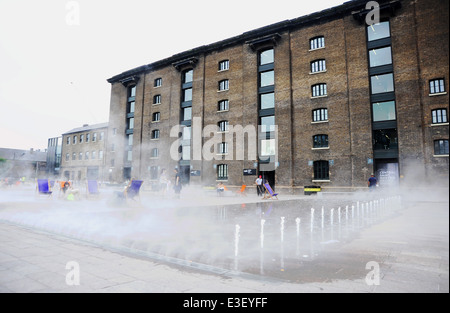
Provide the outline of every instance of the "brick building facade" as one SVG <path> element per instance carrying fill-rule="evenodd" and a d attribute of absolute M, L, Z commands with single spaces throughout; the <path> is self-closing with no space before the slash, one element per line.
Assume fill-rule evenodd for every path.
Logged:
<path fill-rule="evenodd" d="M 365 9 L 367 1 L 355 0 L 321 12 L 271 25 L 222 41 L 181 53 L 160 61 L 133 69 L 108 79 L 112 86 L 106 164 L 112 180 L 119 181 L 134 177 L 156 182 L 162 168 L 179 168 L 186 183 L 214 186 L 219 180 L 231 185 L 252 184 L 260 173 L 276 187 L 297 188 L 316 184 L 330 188 L 351 188 L 364 187 L 371 173 L 376 173 L 382 184 L 398 183 L 401 179 L 420 174 L 432 179 L 438 176 L 448 177 L 448 29 L 448 0 L 410 0 L 380 1 L 380 23 L 369 25 L 365 16 L 372 11 Z M 230 136 L 239 125 L 245 128 L 243 133 Z M 213 124 L 214 131 L 203 134 L 203 128 Z M 257 156 L 250 155 L 254 146 L 257 151 Z"/>
<path fill-rule="evenodd" d="M 102 124 L 88 125 L 70 130 L 62 135 L 61 160 L 61 165 L 60 172 L 61 178 L 76 181 L 84 181 L 88 179 L 93 179 L 103 181 L 109 180 L 109 168 L 105 168 L 105 155 L 108 130 L 108 123 L 100 123 Z"/>

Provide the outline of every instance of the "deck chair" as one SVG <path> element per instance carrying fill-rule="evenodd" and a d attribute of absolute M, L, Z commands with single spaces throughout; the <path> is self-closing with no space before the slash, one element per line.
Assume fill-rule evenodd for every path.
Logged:
<path fill-rule="evenodd" d="M 47 179 L 38 179 L 37 182 L 37 189 L 38 195 L 43 195 L 52 196 L 52 193 L 49 180 Z"/>
<path fill-rule="evenodd" d="M 274 192 L 271 187 L 267 182 L 265 185 L 264 183 L 265 191 L 263 199 L 273 199 L 275 197 L 277 201 L 278 199 L 278 193 L 274 193 Z"/>
<path fill-rule="evenodd" d="M 142 180 L 132 180 L 130 183 L 130 184 L 125 193 L 125 197 L 128 199 L 132 199 L 135 200 L 135 196 L 139 198 L 139 192 L 143 182 Z"/>
<path fill-rule="evenodd" d="M 246 187 L 246 185 L 242 185 L 241 189 L 237 191 L 237 194 L 244 196 L 246 196 L 246 191 L 245 193 Z"/>
<path fill-rule="evenodd" d="M 88 180 L 87 183 L 87 196 L 98 196 L 100 192 L 99 193 L 98 184 L 97 180 Z"/>

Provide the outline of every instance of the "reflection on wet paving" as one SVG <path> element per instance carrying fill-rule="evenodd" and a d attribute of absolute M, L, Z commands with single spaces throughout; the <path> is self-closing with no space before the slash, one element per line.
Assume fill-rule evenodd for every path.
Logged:
<path fill-rule="evenodd" d="M 225 273 L 229 271 L 249 273 L 265 278 L 283 279 L 298 283 L 346 278 L 363 278 L 368 257 L 339 252 L 339 246 L 355 238 L 361 230 L 393 216 L 400 207 L 400 197 L 357 201 L 341 199 L 274 201 L 219 206 L 152 209 L 145 206 L 131 208 L 108 206 L 101 202 L 93 207 L 91 203 L 46 202 L 28 203 L 0 202 L 0 220 L 33 227 L 125 251 L 184 265 L 193 265 L 217 273 Z"/>

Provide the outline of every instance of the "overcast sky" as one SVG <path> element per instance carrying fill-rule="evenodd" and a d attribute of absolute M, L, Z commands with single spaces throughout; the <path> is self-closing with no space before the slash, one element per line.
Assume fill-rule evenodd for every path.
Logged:
<path fill-rule="evenodd" d="M 299 17 L 341 4 L 342 0 L 295 1 L 291 0 L 231 0 L 223 1 L 189 0 L 144 1 L 132 0 L 80 0 L 76 1 L 56 0 L 0 0 L 0 147 L 22 149 L 46 149 L 48 138 L 59 136 L 65 132 L 82 125 L 109 122 L 110 87 L 106 79 L 130 69 L 159 60 L 190 49 L 232 37 L 254 29 L 285 20 Z"/>

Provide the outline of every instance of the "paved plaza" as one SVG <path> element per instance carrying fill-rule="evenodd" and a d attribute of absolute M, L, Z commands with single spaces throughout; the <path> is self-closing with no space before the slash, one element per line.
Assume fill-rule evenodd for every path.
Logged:
<path fill-rule="evenodd" d="M 159 260 L 152 254 L 134 253 L 132 249 L 115 249 L 114 245 L 89 242 L 80 236 L 72 235 L 54 229 L 48 230 L 22 221 L 27 221 L 24 217 L 37 206 L 45 208 L 50 200 L 23 201 L 16 209 L 10 200 L 1 199 L 0 206 L 0 292 L 7 293 L 243 293 L 439 293 L 449 293 L 449 207 L 448 198 L 431 197 L 427 199 L 403 199 L 402 208 L 393 215 L 361 229 L 351 239 L 328 241 L 327 249 L 321 251 L 321 256 L 303 263 L 296 282 L 279 276 L 266 276 L 250 271 L 230 270 L 216 271 L 214 266 L 197 266 L 197 262 L 171 262 L 164 258 Z M 207 204 L 216 201 L 240 204 L 245 211 L 245 204 L 261 201 L 250 196 L 243 198 L 202 198 Z M 376 267 L 364 268 L 365 263 L 379 265 L 379 281 L 371 280 L 370 272 Z M 288 196 L 290 201 L 301 201 L 305 196 Z M 178 200 L 185 204 L 193 199 Z M 19 210 L 21 219 L 13 213 Z M 78 281 L 73 279 L 78 270 Z"/>

